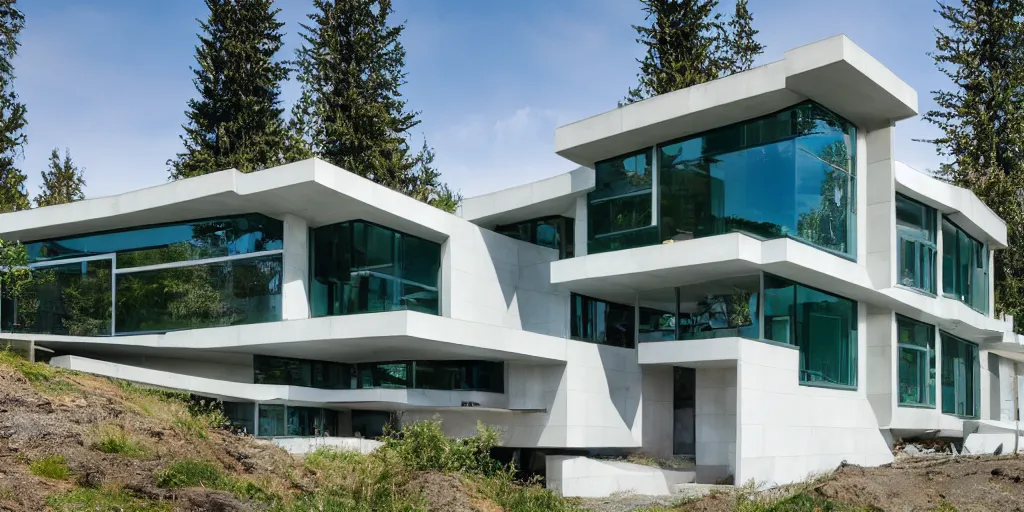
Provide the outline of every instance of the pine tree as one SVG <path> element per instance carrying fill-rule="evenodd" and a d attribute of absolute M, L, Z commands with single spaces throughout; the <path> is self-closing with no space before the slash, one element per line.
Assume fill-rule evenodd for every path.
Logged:
<path fill-rule="evenodd" d="M 13 60 L 20 45 L 18 37 L 24 25 L 24 15 L 17 9 L 16 0 L 0 0 L 0 213 L 29 209 L 30 205 L 25 184 L 26 176 L 15 164 L 17 158 L 21 155 L 27 139 L 24 130 L 27 124 L 25 104 L 21 103 L 14 89 L 14 77 Z"/>
<path fill-rule="evenodd" d="M 400 40 L 405 24 L 390 25 L 389 18 L 393 12 L 391 0 L 350 0 L 342 1 L 314 0 L 315 12 L 309 15 L 310 24 L 302 24 L 304 44 L 297 51 L 298 78 L 302 86 L 302 95 L 293 108 L 287 152 L 297 157 L 311 154 L 344 169 L 448 211 L 453 211 L 462 197 L 440 181 L 440 173 L 433 167 L 434 151 L 425 145 L 419 153 L 413 153 L 409 146 L 410 131 L 419 124 L 418 112 L 409 110 L 400 88 L 406 83 L 404 70 L 405 50 Z"/>
<path fill-rule="evenodd" d="M 41 172 L 43 182 L 41 186 L 42 192 L 36 196 L 35 201 L 37 207 L 49 206 L 68 203 L 84 199 L 83 187 L 85 183 L 83 170 L 74 165 L 69 150 L 66 149 L 63 161 L 61 160 L 58 149 L 54 148 L 51 153 L 48 170 Z"/>
<path fill-rule="evenodd" d="M 753 17 L 748 9 L 747 0 L 737 0 L 734 15 L 728 23 L 729 31 L 729 52 L 728 59 L 730 63 L 730 72 L 734 73 L 752 69 L 754 58 L 763 53 L 765 46 L 756 41 L 756 35 L 760 32 L 752 27 Z"/>
<path fill-rule="evenodd" d="M 997 309 L 1024 320 L 1024 152 L 1024 66 L 1024 24 L 1019 17 L 1024 11 L 1024 0 L 962 0 L 960 5 L 940 4 L 936 11 L 948 26 L 937 31 L 935 51 L 931 54 L 937 66 L 952 82 L 951 90 L 932 91 L 937 107 L 923 116 L 942 130 L 943 136 L 927 141 L 935 144 L 938 154 L 948 160 L 936 171 L 941 178 L 971 190 L 1007 222 L 1009 249 L 996 252 L 994 272 Z M 1017 331 L 1024 331 L 1024 322 L 1016 321 Z"/>
<path fill-rule="evenodd" d="M 718 0 L 641 0 L 649 26 L 633 26 L 640 37 L 635 40 L 646 48 L 645 56 L 639 61 L 638 86 L 630 89 L 622 104 L 627 104 L 713 80 L 729 74 L 750 69 L 755 58 L 765 48 L 754 39 L 758 31 L 752 28 L 752 16 L 747 7 L 747 0 L 737 0 L 734 16 L 727 22 L 723 22 L 721 13 L 717 12 Z"/>
<path fill-rule="evenodd" d="M 189 100 L 182 140 L 186 150 L 167 162 L 172 179 L 181 179 L 232 168 L 245 172 L 255 171 L 284 163 L 287 135 L 282 115 L 284 110 L 280 105 L 280 83 L 289 76 L 289 66 L 274 58 L 282 46 L 282 24 L 276 18 L 281 9 L 273 9 L 272 0 L 205 0 L 210 13 L 206 21 L 199 21 L 202 32 L 196 51 L 197 68 L 192 69 L 199 98 Z"/>

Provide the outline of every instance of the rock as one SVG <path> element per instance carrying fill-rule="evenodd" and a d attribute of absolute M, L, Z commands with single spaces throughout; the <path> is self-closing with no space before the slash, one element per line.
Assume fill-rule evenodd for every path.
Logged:
<path fill-rule="evenodd" d="M 102 476 L 98 472 L 92 471 L 87 471 L 79 476 L 78 481 L 78 485 L 82 487 L 93 488 L 100 488 L 102 485 Z"/>
<path fill-rule="evenodd" d="M 935 453 L 936 450 L 933 448 L 930 448 L 923 450 L 922 454 L 931 454 Z"/>
<path fill-rule="evenodd" d="M 921 450 L 917 446 L 912 444 L 908 444 L 903 450 L 907 455 L 916 456 L 920 454 Z"/>

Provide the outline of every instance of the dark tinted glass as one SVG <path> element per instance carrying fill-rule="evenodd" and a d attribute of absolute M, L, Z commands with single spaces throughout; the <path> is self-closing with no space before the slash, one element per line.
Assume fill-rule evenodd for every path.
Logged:
<path fill-rule="evenodd" d="M 101 259 L 39 268 L 32 271 L 32 280 L 16 301 L 10 301 L 4 312 L 4 317 L 12 317 L 13 323 L 5 325 L 5 329 L 22 332 L 86 336 L 110 335 L 111 325 L 111 259 Z"/>
<path fill-rule="evenodd" d="M 619 347 L 634 348 L 635 344 L 636 320 L 633 306 L 605 301 L 572 293 L 571 302 L 571 337 L 578 340 Z"/>
<path fill-rule="evenodd" d="M 118 334 L 137 332 L 158 332 L 185 329 L 247 324 L 281 320 L 281 255 L 121 274 L 117 277 L 117 305 L 116 328 Z"/>
<path fill-rule="evenodd" d="M 942 409 L 943 413 L 967 417 L 978 417 L 980 410 L 980 370 L 979 349 L 977 345 L 944 332 L 940 332 L 942 353 L 941 357 L 942 367 L 941 371 L 942 385 Z"/>
<path fill-rule="evenodd" d="M 283 222 L 258 214 L 250 214 L 241 216 L 153 226 L 43 241 L 26 244 L 31 262 L 70 258 L 110 253 L 117 253 L 117 268 L 127 268 L 172 262 L 244 254 L 283 248 Z"/>

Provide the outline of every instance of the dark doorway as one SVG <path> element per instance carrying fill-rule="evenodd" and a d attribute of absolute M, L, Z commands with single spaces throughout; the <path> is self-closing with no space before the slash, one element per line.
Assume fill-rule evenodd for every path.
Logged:
<path fill-rule="evenodd" d="M 695 388 L 696 382 L 694 369 L 690 368 L 674 367 L 673 384 L 673 453 L 676 455 L 695 456 Z"/>

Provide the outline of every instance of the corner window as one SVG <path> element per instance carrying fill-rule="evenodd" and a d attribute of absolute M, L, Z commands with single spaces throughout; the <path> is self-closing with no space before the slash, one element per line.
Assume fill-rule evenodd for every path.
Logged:
<path fill-rule="evenodd" d="M 494 231 L 515 239 L 553 249 L 559 251 L 559 259 L 570 258 L 574 256 L 574 237 L 575 219 L 558 216 L 533 219 L 513 224 L 497 226 Z"/>
<path fill-rule="evenodd" d="M 930 293 L 935 294 L 936 224 L 936 210 L 898 194 L 895 199 L 897 230 L 898 283 L 903 286 L 913 288 Z"/>
<path fill-rule="evenodd" d="M 966 233 L 956 225 L 944 218 L 942 222 L 943 250 L 943 294 L 956 299 L 987 316 L 989 310 L 988 299 L 988 251 L 986 246 Z"/>
<path fill-rule="evenodd" d="M 797 345 L 800 355 L 800 380 L 801 384 L 847 387 L 856 388 L 858 368 L 857 306 L 856 302 L 793 282 L 773 275 L 764 274 L 765 302 L 765 339 Z"/>
<path fill-rule="evenodd" d="M 571 294 L 571 337 L 577 340 L 612 346 L 628 348 L 635 348 L 635 315 L 634 306 L 605 301 L 577 294 Z"/>
<path fill-rule="evenodd" d="M 934 327 L 897 315 L 897 338 L 899 401 L 901 405 L 925 406 L 935 408 L 936 358 Z"/>
<path fill-rule="evenodd" d="M 440 244 L 363 221 L 353 221 L 311 229 L 311 274 L 310 293 L 311 309 L 313 317 L 399 310 L 407 310 L 439 315 L 438 279 L 440 268 Z"/>
<path fill-rule="evenodd" d="M 941 342 L 942 411 L 943 413 L 972 418 L 979 417 L 980 407 L 980 371 L 979 348 L 974 344 L 945 332 L 940 332 Z"/>
<path fill-rule="evenodd" d="M 600 162 L 595 165 L 596 190 L 588 194 L 588 254 L 658 243 L 657 227 L 653 221 L 653 200 L 652 149 L 645 150 Z"/>

